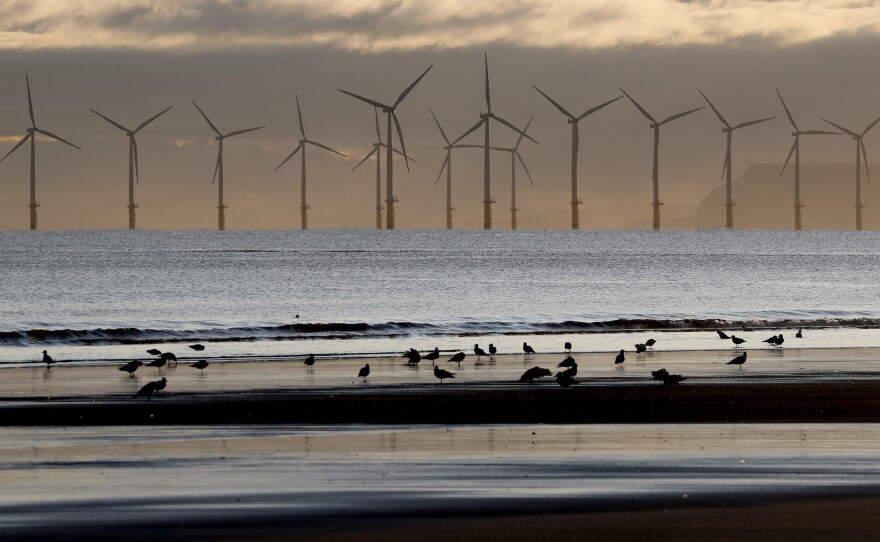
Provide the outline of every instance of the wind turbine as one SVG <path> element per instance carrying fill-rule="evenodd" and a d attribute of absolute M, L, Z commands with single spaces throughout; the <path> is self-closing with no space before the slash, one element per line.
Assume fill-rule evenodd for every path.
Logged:
<path fill-rule="evenodd" d="M 456 148 L 475 147 L 480 148 L 480 146 L 474 145 L 454 145 L 450 142 L 436 116 L 432 110 L 430 110 L 432 116 L 445 143 L 444 148 L 446 151 L 446 155 L 434 184 L 436 186 L 445 168 L 446 171 L 446 229 L 453 229 L 452 213 L 454 210 L 452 203 L 452 149 Z"/>
<path fill-rule="evenodd" d="M 26 142 L 30 139 L 30 230 L 37 230 L 37 209 L 40 205 L 36 200 L 35 145 L 36 132 L 81 150 L 81 148 L 48 131 L 41 129 L 36 126 L 34 113 L 29 85 L 29 81 L 26 74 L 26 82 L 28 101 L 29 115 L 31 122 L 31 126 L 26 129 L 26 134 L 0 161 L 0 163 Z"/>
<path fill-rule="evenodd" d="M 590 109 L 589 109 L 579 116 L 573 115 L 536 86 L 532 86 L 563 114 L 568 118 L 568 123 L 572 125 L 571 175 L 571 198 L 572 214 L 571 219 L 572 229 L 579 229 L 579 211 L 578 206 L 584 202 L 578 197 L 578 151 L 579 139 L 578 122 L 584 118 L 596 112 L 623 97 L 622 95 L 615 98 Z"/>
<path fill-rule="evenodd" d="M 129 229 L 135 229 L 136 225 L 136 210 L 137 206 L 134 200 L 134 186 L 137 181 L 139 185 L 139 176 L 138 153 L 135 134 L 158 118 L 174 106 L 170 106 L 162 111 L 146 120 L 133 130 L 127 128 L 93 109 L 91 111 L 112 125 L 126 133 L 129 139 L 129 202 L 128 206 L 129 212 Z"/>
<path fill-rule="evenodd" d="M 735 130 L 774 119 L 775 117 L 771 117 L 748 121 L 732 126 L 727 122 L 717 109 L 701 90 L 697 89 L 710 106 L 724 126 L 722 128 L 722 132 L 726 134 L 726 151 L 724 164 L 722 174 L 722 178 L 726 175 L 726 228 L 733 228 L 733 207 L 735 204 L 732 199 L 732 135 Z"/>
<path fill-rule="evenodd" d="M 310 144 L 345 157 L 346 155 L 318 142 L 310 140 L 306 137 L 302 116 L 298 99 L 298 95 L 295 94 L 299 124 L 302 137 L 299 141 L 297 147 L 274 169 L 277 171 L 300 150 L 301 152 L 301 229 L 306 231 L 308 223 L 307 214 L 309 207 L 307 203 L 306 194 L 307 181 L 306 172 L 306 145 Z"/>
<path fill-rule="evenodd" d="M 246 133 L 264 128 L 264 126 L 244 129 L 233 131 L 226 134 L 222 134 L 199 106 L 193 100 L 192 102 L 204 118 L 216 135 L 215 140 L 219 141 L 218 154 L 212 183 L 218 181 L 218 231 L 225 231 L 225 206 L 223 187 L 223 143 L 226 138 Z"/>
<path fill-rule="evenodd" d="M 387 116 L 387 125 L 386 166 L 387 172 L 386 189 L 387 193 L 386 198 L 387 211 L 386 216 L 386 228 L 394 230 L 395 224 L 394 203 L 398 201 L 393 190 L 393 143 L 392 120 L 396 129 L 401 142 L 401 148 L 407 169 L 409 172 L 409 159 L 406 153 L 405 145 L 399 121 L 396 114 L 396 109 L 405 98 L 429 71 L 434 66 L 431 65 L 410 85 L 401 93 L 392 106 L 370 99 L 366 98 L 345 90 L 337 89 L 341 92 L 381 109 Z"/>
<path fill-rule="evenodd" d="M 793 154 L 795 158 L 794 165 L 794 179 L 795 183 L 794 198 L 795 220 L 795 230 L 799 232 L 802 228 L 801 209 L 803 206 L 800 196 L 800 153 L 799 146 L 800 136 L 805 135 L 842 135 L 838 132 L 811 130 L 801 131 L 798 127 L 780 93 L 777 88 L 775 89 L 787 116 L 794 130 L 790 133 L 794 138 L 793 144 L 779 175 L 781 178 Z"/>
<path fill-rule="evenodd" d="M 659 156 L 660 130 L 661 126 L 695 112 L 705 108 L 704 106 L 692 109 L 669 116 L 659 122 L 652 116 L 624 90 L 620 88 L 621 91 L 633 104 L 650 122 L 649 126 L 653 131 L 653 166 L 652 173 L 653 195 L 652 205 L 653 209 L 653 217 L 652 226 L 654 231 L 659 231 L 661 221 L 660 206 L 664 204 L 660 201 L 659 190 Z"/>
<path fill-rule="evenodd" d="M 469 129 L 461 136 L 451 143 L 454 145 L 481 126 L 484 126 L 484 197 L 483 201 L 484 207 L 484 229 L 490 230 L 492 226 L 492 219 L 491 204 L 495 202 L 491 195 L 490 178 L 490 118 L 523 135 L 535 143 L 539 143 L 506 120 L 496 115 L 492 112 L 491 105 L 487 56 L 484 52 L 485 76 L 485 94 L 487 109 L 487 113 L 480 113 L 480 120 Z"/>
<path fill-rule="evenodd" d="M 866 174 L 870 185 L 870 176 L 866 151 L 863 141 L 863 137 L 880 121 L 880 117 L 871 123 L 860 133 L 849 130 L 837 124 L 822 118 L 823 121 L 835 127 L 845 133 L 851 136 L 856 143 L 856 189 L 856 230 L 862 230 L 862 210 L 864 207 L 861 201 L 861 159 L 864 158 Z"/>
<path fill-rule="evenodd" d="M 376 158 L 376 229 L 382 230 L 382 211 L 383 209 L 381 197 L 381 154 L 380 149 L 387 146 L 382 140 L 379 124 L 378 113 L 378 108 L 374 107 L 375 123 L 377 141 L 373 143 L 373 149 L 351 170 L 354 171 L 374 154 Z M 394 147 L 393 152 L 403 156 L 403 153 Z M 406 157 L 415 163 L 417 161 L 411 157 Z"/>

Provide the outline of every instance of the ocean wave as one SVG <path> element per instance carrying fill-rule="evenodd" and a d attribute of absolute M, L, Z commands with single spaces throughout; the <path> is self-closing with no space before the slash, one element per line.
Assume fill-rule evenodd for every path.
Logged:
<path fill-rule="evenodd" d="M 497 321 L 417 322 L 353 323 L 337 322 L 295 323 L 271 326 L 220 327 L 199 329 L 157 329 L 130 327 L 83 329 L 36 329 L 9 331 L 0 331 L 0 345 L 20 346 L 71 344 L 147 344 L 203 341 L 208 342 L 244 342 L 248 341 L 322 339 L 330 340 L 374 337 L 383 338 L 414 336 L 451 335 L 462 336 L 496 334 L 501 335 L 534 335 L 584 333 L 619 333 L 635 331 L 657 331 L 756 330 L 764 329 L 848 327 L 855 328 L 880 328 L 880 317 L 820 317 L 771 319 L 765 318 L 738 319 L 706 318 L 659 319 L 651 318 L 624 318 L 604 320 L 569 320 L 536 322 L 518 321 Z"/>

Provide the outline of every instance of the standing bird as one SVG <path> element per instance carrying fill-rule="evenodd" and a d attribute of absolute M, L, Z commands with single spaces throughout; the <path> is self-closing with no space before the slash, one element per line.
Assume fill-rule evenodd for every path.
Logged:
<path fill-rule="evenodd" d="M 443 380 L 443 379 L 450 378 L 450 379 L 455 378 L 455 374 L 451 372 L 444 370 L 439 367 L 435 366 L 433 371 L 436 378 L 440 379 L 441 385 Z"/>
<path fill-rule="evenodd" d="M 558 364 L 557 367 L 570 367 L 574 365 L 576 365 L 575 359 L 573 357 L 569 356 L 568 357 Z"/>
<path fill-rule="evenodd" d="M 459 364 L 465 359 L 466 355 L 464 352 L 459 352 L 455 354 L 447 361 L 451 362 L 455 362 Z"/>
<path fill-rule="evenodd" d="M 158 384 L 156 381 L 146 383 L 133 397 L 145 397 L 149 400 L 156 391 Z"/>
<path fill-rule="evenodd" d="M 762 341 L 763 342 L 774 345 L 776 345 L 776 341 L 777 341 L 779 336 L 777 335 L 775 335 L 771 337 Z"/>
<path fill-rule="evenodd" d="M 194 345 L 189 345 L 189 348 L 193 349 L 195 351 L 201 351 L 205 350 L 205 346 L 201 344 L 192 344 Z"/>
<path fill-rule="evenodd" d="M 315 363 L 315 356 L 311 353 L 303 362 L 306 366 L 310 367 L 314 365 Z"/>
<path fill-rule="evenodd" d="M 157 349 L 150 349 L 146 351 L 149 354 L 155 356 L 159 356 L 161 353 L 161 351 Z"/>
<path fill-rule="evenodd" d="M 478 359 L 477 361 L 479 362 L 481 357 L 487 355 L 485 351 L 476 344 L 474 346 L 474 352 Z"/>
<path fill-rule="evenodd" d="M 739 338 L 734 335 L 730 337 L 735 346 L 738 347 L 745 342 L 747 341 L 744 339 Z"/>
<path fill-rule="evenodd" d="M 784 342 L 784 338 L 782 334 L 779 334 L 774 344 L 778 347 L 781 347 Z"/>
<path fill-rule="evenodd" d="M 432 361 L 432 366 L 439 357 L 440 355 L 438 347 L 434 347 L 436 348 L 431 352 L 422 357 L 424 359 Z"/>
<path fill-rule="evenodd" d="M 127 372 L 129 373 L 129 377 L 133 377 L 134 372 L 141 366 L 144 364 L 140 361 L 131 361 L 120 367 L 117 370 Z"/>
<path fill-rule="evenodd" d="M 743 352 L 743 354 L 735 358 L 728 362 L 727 363 L 727 364 L 734 365 L 739 365 L 740 369 L 741 369 L 743 364 L 747 361 L 747 352 Z"/>
<path fill-rule="evenodd" d="M 572 385 L 578 384 L 577 383 L 576 379 L 570 376 L 568 376 L 561 372 L 556 374 L 556 379 L 559 385 L 564 388 L 568 388 Z"/>
<path fill-rule="evenodd" d="M 54 363 L 54 361 L 51 356 L 50 357 L 45 349 L 41 352 L 43 353 L 42 362 L 46 364 L 48 368 L 49 367 Z"/>
<path fill-rule="evenodd" d="M 569 342 L 565 342 L 564 344 L 564 348 L 566 351 L 567 355 L 570 355 L 572 347 L 572 344 Z"/>
<path fill-rule="evenodd" d="M 799 329 L 795 336 L 797 338 L 803 338 L 802 330 L 800 329 Z"/>
<path fill-rule="evenodd" d="M 716 330 L 717 335 L 718 333 L 719 339 L 720 339 L 726 340 L 731 338 L 730 337 L 720 330 Z"/>
<path fill-rule="evenodd" d="M 165 352 L 161 354 L 161 358 L 165 360 L 166 362 L 170 362 L 172 361 L 176 364 L 178 361 L 176 355 L 170 352 Z"/>
<path fill-rule="evenodd" d="M 669 372 L 665 368 L 661 368 L 661 369 L 656 371 L 652 371 L 651 374 L 654 380 L 662 381 L 669 377 Z"/>
<path fill-rule="evenodd" d="M 637 355 L 638 354 L 643 353 L 647 350 L 647 346 L 644 344 L 640 343 L 634 345 L 636 350 Z"/>
<path fill-rule="evenodd" d="M 545 376 L 550 376 L 553 374 L 550 370 L 538 367 L 534 367 L 527 370 L 520 378 L 519 382 L 527 382 L 532 383 L 535 379 L 539 379 Z"/>
<path fill-rule="evenodd" d="M 497 352 L 497 348 L 491 343 L 490 342 L 489 347 L 490 360 L 494 360 Z"/>
<path fill-rule="evenodd" d="M 626 352 L 622 349 L 621 349 L 615 359 L 615 364 L 621 364 L 625 362 L 625 357 L 624 352 Z"/>
<path fill-rule="evenodd" d="M 653 349 L 653 347 L 656 343 L 657 342 L 655 339 L 651 338 L 646 341 L 645 344 L 647 347 Z"/>
<path fill-rule="evenodd" d="M 525 342 L 523 344 L 523 351 L 526 357 L 528 358 L 531 354 L 535 354 L 535 350 Z"/>
<path fill-rule="evenodd" d="M 363 378 L 363 382 L 366 382 L 367 378 L 367 377 L 370 373 L 370 368 L 369 364 L 365 364 L 365 366 L 360 369 L 358 375 L 358 377 Z"/>
<path fill-rule="evenodd" d="M 404 356 L 408 358 L 407 365 L 417 365 L 421 360 L 421 356 L 419 352 L 414 349 L 409 350 Z"/>
<path fill-rule="evenodd" d="M 146 364 L 146 366 L 151 367 L 156 367 L 160 369 L 160 371 L 162 367 L 166 365 L 167 361 L 164 357 L 160 357 Z"/>
<path fill-rule="evenodd" d="M 205 360 L 200 360 L 190 365 L 192 367 L 200 370 L 201 373 L 203 373 L 203 370 L 208 367 L 209 363 Z"/>
<path fill-rule="evenodd" d="M 156 386 L 155 389 L 155 393 L 157 393 L 165 389 L 165 388 L 167 384 L 167 379 L 163 377 L 161 380 L 155 382 Z"/>
<path fill-rule="evenodd" d="M 562 374 L 565 376 L 573 377 L 577 375 L 577 370 L 578 366 L 575 362 L 571 367 L 563 371 Z"/>

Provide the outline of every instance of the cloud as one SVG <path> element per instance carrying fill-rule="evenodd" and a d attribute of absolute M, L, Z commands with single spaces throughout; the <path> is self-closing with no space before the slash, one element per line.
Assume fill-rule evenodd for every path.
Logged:
<path fill-rule="evenodd" d="M 175 146 L 175 147 L 180 148 L 188 147 L 194 143 L 194 139 L 176 139 L 172 141 Z"/>
<path fill-rule="evenodd" d="M 699 44 L 717 44 L 758 37 L 784 45 L 799 44 L 839 36 L 880 33 L 880 8 L 874 0 L 485 0 L 476 2 L 465 0 L 206 0 L 46 0 L 40 1 L 0 0 L 0 49 L 107 49 L 111 48 L 205 50 L 266 46 L 324 47 L 361 52 L 406 51 L 425 49 L 452 49 L 496 43 L 539 48 L 595 49 L 644 45 L 672 47 Z"/>

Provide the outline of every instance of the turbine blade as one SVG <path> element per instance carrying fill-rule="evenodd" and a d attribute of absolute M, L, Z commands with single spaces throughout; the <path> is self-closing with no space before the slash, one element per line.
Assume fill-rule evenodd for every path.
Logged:
<path fill-rule="evenodd" d="M 845 133 L 858 138 L 858 134 L 841 126 L 826 119 L 820 117 L 820 119 L 829 124 L 835 127 Z"/>
<path fill-rule="evenodd" d="M 462 135 L 452 142 L 452 145 L 455 145 L 459 141 L 469 135 L 477 129 L 485 122 L 487 121 L 488 117 L 484 118 L 481 118 L 478 122 L 465 132 Z"/>
<path fill-rule="evenodd" d="M 406 155 L 399 150 L 395 148 L 392 148 L 392 151 L 397 154 L 403 156 L 414 163 L 418 163 L 417 162 L 413 157 Z M 383 145 L 384 146 L 387 148 L 387 146 Z"/>
<path fill-rule="evenodd" d="M 317 142 L 311 140 L 307 142 L 316 146 L 337 154 L 344 157 L 348 156 L 330 147 Z"/>
<path fill-rule="evenodd" d="M 134 162 L 134 170 L 136 183 L 139 184 L 139 164 L 138 149 L 135 137 L 132 135 L 131 139 L 131 143 L 133 152 Z"/>
<path fill-rule="evenodd" d="M 29 80 L 26 74 L 26 84 L 28 100 L 29 114 L 31 120 L 32 126 L 36 126 L 32 102 L 31 94 L 29 86 Z"/>
<path fill-rule="evenodd" d="M 392 116 L 400 142 L 402 152 L 404 157 L 407 170 L 409 173 L 409 159 L 406 152 L 404 139 L 402 133 L 401 127 L 398 119 L 395 112 L 392 111 Z"/>
<path fill-rule="evenodd" d="M 172 108 L 174 106 L 170 106 L 159 113 L 148 119 L 139 125 L 134 131 L 136 133 L 151 123 Z"/>
<path fill-rule="evenodd" d="M 246 129 L 238 130 L 231 132 L 224 137 L 230 137 L 258 130 L 265 128 L 264 126 L 258 126 L 260 127 L 255 127 Z"/>
<path fill-rule="evenodd" d="M 487 105 L 488 113 L 491 113 L 491 107 L 490 90 L 488 68 L 488 64 L 487 55 L 488 54 L 484 53 L 485 73 L 485 96 Z"/>
<path fill-rule="evenodd" d="M 450 143 L 442 127 L 439 122 L 439 121 L 433 111 L 429 108 L 429 110 L 443 138 L 447 145 L 451 144 Z"/>
<path fill-rule="evenodd" d="M 733 127 L 732 130 L 734 130 L 756 124 L 771 120 L 776 118 L 775 116 L 773 117 L 764 118 L 750 121 L 743 122 Z"/>
<path fill-rule="evenodd" d="M 454 148 L 478 148 L 483 149 L 485 145 L 469 144 L 462 144 L 460 145 L 454 145 Z"/>
<path fill-rule="evenodd" d="M 3 157 L 0 161 L 1 162 L 7 158 L 10 155 L 17 149 L 25 143 L 29 138 L 33 136 L 33 132 L 30 132 L 25 136 L 8 152 Z"/>
<path fill-rule="evenodd" d="M 863 158 L 866 173 L 868 182 L 870 186 L 870 174 L 868 160 L 866 152 L 866 148 L 863 141 L 860 138 L 859 143 Z"/>
<path fill-rule="evenodd" d="M 218 136 L 223 136 L 213 123 L 208 117 L 201 109 L 193 99 L 192 101 L 193 105 L 194 105 L 205 119 L 211 128 Z"/>
<path fill-rule="evenodd" d="M 342 89 L 336 89 L 343 93 L 365 102 L 375 107 L 380 108 L 384 110 L 386 109 L 390 109 L 391 107 L 376 101 L 358 95 Z"/>
<path fill-rule="evenodd" d="M 776 87 L 775 90 L 781 102 L 787 116 L 792 126 L 794 127 L 795 131 L 800 131 L 788 108 L 781 95 L 781 94 Z"/>
<path fill-rule="evenodd" d="M 569 112 L 545 93 L 538 88 L 537 86 L 533 85 L 533 88 L 537 91 L 563 114 L 572 119 L 576 118 Z"/>
<path fill-rule="evenodd" d="M 518 159 L 527 175 L 533 187 L 534 186 L 535 186 L 531 175 L 523 159 L 518 151 L 514 150 L 514 154 Z"/>
<path fill-rule="evenodd" d="M 521 134 L 533 142 L 537 144 L 539 143 L 523 131 L 518 128 L 508 121 L 500 117 L 493 115 L 492 119 L 493 118 L 497 121 L 503 124 L 513 130 Z"/>
<path fill-rule="evenodd" d="M 276 167 L 274 171 L 276 171 L 279 169 L 288 161 L 303 147 L 303 143 L 300 143 L 280 164 Z"/>
<path fill-rule="evenodd" d="M 64 139 L 57 135 L 42 129 L 35 128 L 35 131 L 66 144 L 75 148 L 79 150 L 83 150 L 81 148 L 74 144 Z"/>
<path fill-rule="evenodd" d="M 93 109 L 90 108 L 90 112 L 91 111 L 112 125 L 125 132 L 130 131 L 125 127 Z"/>
<path fill-rule="evenodd" d="M 378 108 L 374 106 L 375 124 L 377 139 L 381 144 L 382 140 L 378 115 Z"/>
<path fill-rule="evenodd" d="M 372 155 L 376 153 L 379 147 L 373 147 L 373 148 L 352 170 L 352 171 L 356 170 L 359 166 L 369 159 Z M 288 159 L 290 158 L 289 156 Z"/>
<path fill-rule="evenodd" d="M 521 134 L 518 138 L 514 147 L 514 150 L 518 149 L 519 146 L 522 140 L 530 126 L 534 118 L 534 113 L 523 130 Z"/>
<path fill-rule="evenodd" d="M 304 128 L 300 106 L 298 99 L 298 95 L 296 94 L 295 94 L 297 110 L 299 123 L 299 127 L 303 138 L 305 139 L 306 138 Z"/>
<path fill-rule="evenodd" d="M 450 156 L 449 158 L 449 153 L 448 151 L 444 160 L 438 173 L 438 175 L 435 181 L 434 186 L 436 186 L 438 182 L 441 177 L 444 170 L 449 162 Z"/>
<path fill-rule="evenodd" d="M 432 69 L 433 65 L 430 65 L 416 80 L 403 91 L 395 102 L 392 108 L 396 108 L 405 98 L 421 80 L 428 72 Z"/>
<path fill-rule="evenodd" d="M 809 130 L 800 132 L 801 135 L 844 135 L 839 132 L 826 131 L 818 130 Z"/>
<path fill-rule="evenodd" d="M 603 103 L 588 110 L 581 115 L 582 116 L 577 117 L 577 120 L 580 120 L 598 111 L 616 101 L 623 98 L 625 96 L 619 96 L 615 98 Z"/>
<path fill-rule="evenodd" d="M 212 180 L 212 184 L 214 184 L 216 180 L 219 169 L 220 168 L 221 158 L 222 155 L 220 150 L 218 148 L 217 162 L 216 160 L 214 175 Z"/>
<path fill-rule="evenodd" d="M 717 109 L 701 90 L 698 89 L 698 91 L 710 106 L 715 113 L 719 119 L 726 127 L 730 128 L 730 125 L 724 118 Z"/>
<path fill-rule="evenodd" d="M 785 170 L 792 156 L 793 155 L 798 144 L 798 138 L 796 137 L 793 143 L 783 166 L 780 172 L 779 177 L 781 177 Z"/>
<path fill-rule="evenodd" d="M 620 86 L 619 89 L 634 105 L 643 115 L 653 123 L 657 124 L 657 121 L 637 102 L 624 90 Z"/>
<path fill-rule="evenodd" d="M 705 105 L 697 108 L 673 115 L 668 117 L 659 123 L 662 125 L 695 112 L 701 110 L 705 108 Z"/>
<path fill-rule="evenodd" d="M 862 133 L 861 135 L 863 136 L 867 134 L 879 121 L 880 123 L 880 117 L 876 119 L 870 124 L 866 128 Z"/>

